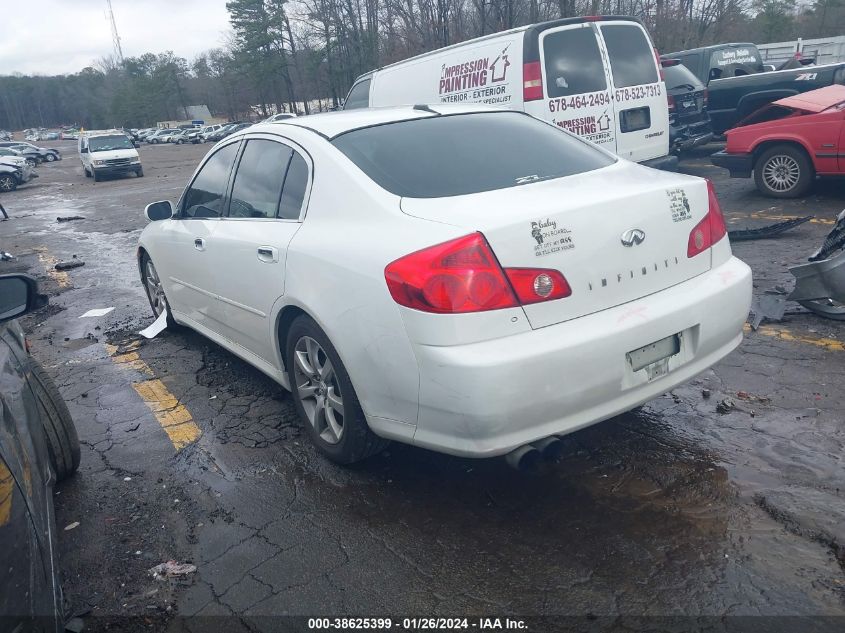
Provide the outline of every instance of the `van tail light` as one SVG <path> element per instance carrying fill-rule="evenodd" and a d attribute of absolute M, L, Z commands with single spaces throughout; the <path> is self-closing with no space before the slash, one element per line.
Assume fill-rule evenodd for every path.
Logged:
<path fill-rule="evenodd" d="M 727 235 L 727 230 L 722 212 L 712 182 L 707 180 L 708 192 L 708 213 L 691 231 L 688 241 L 688 258 L 693 257 L 709 249 Z"/>
<path fill-rule="evenodd" d="M 562 274 L 557 270 L 518 268 L 502 269 L 482 233 L 476 233 L 424 249 L 395 260 L 385 268 L 385 277 L 390 294 L 398 304 L 424 312 L 446 314 L 477 312 L 513 307 L 562 298 L 571 295 L 571 288 Z"/>
<path fill-rule="evenodd" d="M 661 62 L 659 53 L 656 47 L 653 47 L 653 50 L 657 67 L 659 71 L 659 77 L 660 81 L 665 81 L 665 74 L 663 66 Z"/>
<path fill-rule="evenodd" d="M 668 109 L 670 113 L 674 113 L 675 111 L 676 105 L 675 100 L 673 95 L 667 95 Z"/>
<path fill-rule="evenodd" d="M 543 99 L 543 89 L 542 82 L 541 65 L 539 61 L 527 62 L 523 65 L 523 97 L 525 102 Z"/>

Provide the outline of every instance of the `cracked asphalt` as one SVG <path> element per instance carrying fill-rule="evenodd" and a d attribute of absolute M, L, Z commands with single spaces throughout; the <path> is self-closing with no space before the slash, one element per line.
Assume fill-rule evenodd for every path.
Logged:
<path fill-rule="evenodd" d="M 208 146 L 143 146 L 140 151 L 146 175 L 95 183 L 83 177 L 73 144 L 57 142 L 66 160 L 39 168 L 40 178 L 1 199 L 12 219 L 0 223 L 0 247 L 17 258 L 0 264 L 0 273 L 26 270 L 37 277 L 52 303 L 24 321 L 34 355 L 55 379 L 74 416 L 83 445 L 81 471 L 55 491 L 61 568 L 68 615 L 81 615 L 89 630 L 211 630 L 210 622 L 225 622 L 225 631 L 297 630 L 279 615 L 551 616 L 539 630 L 552 630 L 561 616 L 587 616 L 611 623 L 624 616 L 832 616 L 832 620 L 811 620 L 820 629 L 845 625 L 845 430 L 845 324 L 825 321 L 792 304 L 783 320 L 748 332 L 740 348 L 708 373 L 634 411 L 567 437 L 564 459 L 530 475 L 510 470 L 502 460 L 472 461 L 398 445 L 353 469 L 338 468 L 318 456 L 300 428 L 289 395 L 261 373 L 190 330 L 167 331 L 147 342 L 136 333 L 153 321 L 134 260 L 146 202 L 177 197 Z M 708 147 L 685 160 L 681 170 L 714 179 L 730 228 L 758 227 L 788 217 L 814 214 L 817 219 L 776 239 L 734 244 L 734 252 L 754 268 L 755 293 L 793 285 L 786 267 L 802 262 L 820 243 L 845 203 L 843 181 L 823 182 L 804 200 L 781 202 L 760 197 L 749 180 L 730 180 L 707 160 Z M 155 581 L 147 570 L 170 559 L 197 565 L 196 573 L 166 582 Z M 196 426 L 195 438 L 178 451 L 167 430 L 167 419 Z M 77 256 L 85 266 L 57 274 L 51 265 Z M 91 308 L 116 308 L 103 318 L 78 318 Z M 737 405 L 725 415 L 715 410 L 725 397 Z M 83 220 L 57 224 L 57 216 L 83 215 Z"/>

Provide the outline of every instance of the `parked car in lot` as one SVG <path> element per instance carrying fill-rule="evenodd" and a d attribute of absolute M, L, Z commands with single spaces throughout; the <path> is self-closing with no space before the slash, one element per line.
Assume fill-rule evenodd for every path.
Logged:
<path fill-rule="evenodd" d="M 168 130 L 166 133 L 161 134 L 157 136 L 158 141 L 162 143 L 175 143 L 179 139 L 186 133 L 186 129 L 177 128 Z"/>
<path fill-rule="evenodd" d="M 221 126 L 217 129 L 209 133 L 205 134 L 204 138 L 210 142 L 216 142 L 220 140 L 237 124 L 235 123 L 230 123 Z"/>
<path fill-rule="evenodd" d="M 199 133 L 200 142 L 207 142 L 212 134 L 224 126 L 220 124 L 215 124 L 213 125 L 207 125 L 200 128 Z"/>
<path fill-rule="evenodd" d="M 39 147 L 27 142 L 17 141 L 8 141 L 6 142 L 0 142 L 0 148 L 6 147 L 20 151 L 25 156 L 31 156 L 39 162 L 53 162 L 62 159 L 60 151 L 54 148 L 45 148 Z"/>
<path fill-rule="evenodd" d="M 121 130 L 93 130 L 82 133 L 78 141 L 78 148 L 80 160 L 86 177 L 92 177 L 95 183 L 100 181 L 104 176 L 134 174 L 138 177 L 143 177 L 143 170 L 138 152 L 132 140 Z"/>
<path fill-rule="evenodd" d="M 174 141 L 177 144 L 193 143 L 194 144 L 201 143 L 202 141 L 200 134 L 201 134 L 201 128 L 190 128 L 184 130 L 182 135 Z"/>
<path fill-rule="evenodd" d="M 221 129 L 218 133 L 219 138 L 217 140 L 222 139 L 237 132 L 250 127 L 254 124 L 247 122 L 239 122 L 233 124 L 227 128 Z"/>
<path fill-rule="evenodd" d="M 520 110 L 561 127 L 625 158 L 659 168 L 676 169 L 677 157 L 669 153 L 669 115 L 662 72 L 652 41 L 644 26 L 635 18 L 612 16 L 590 16 L 569 18 L 525 26 L 459 43 L 374 70 L 357 79 L 344 102 L 344 111 L 355 108 L 440 103 L 480 103 Z"/>
<path fill-rule="evenodd" d="M 778 99 L 835 84 L 845 84 L 845 63 L 805 66 L 798 63 L 796 67 L 767 72 L 757 48 L 753 43 L 727 43 L 670 53 L 665 57 L 678 59 L 708 87 L 709 95 L 708 109 L 714 131 L 720 135 L 761 107 Z"/>
<path fill-rule="evenodd" d="M 731 178 L 748 178 L 753 174 L 757 189 L 765 195 L 781 198 L 794 198 L 805 194 L 818 176 L 845 176 L 845 86 L 836 85 L 778 100 L 756 112 L 726 133 L 726 149 L 710 157 L 713 163 L 730 171 Z"/>
<path fill-rule="evenodd" d="M 8 131 L 4 130 L 0 130 L 0 141 L 11 141 L 13 137 L 12 133 Z"/>
<path fill-rule="evenodd" d="M 710 142 L 714 136 L 707 111 L 708 92 L 703 84 L 684 66 L 677 60 L 662 60 L 664 71 L 669 112 L 669 138 L 671 152 L 680 153 Z"/>
<path fill-rule="evenodd" d="M 261 370 L 292 391 L 295 405 L 313 442 L 331 460 L 348 464 L 379 451 L 388 439 L 458 455 L 484 457 L 507 454 L 512 464 L 530 458 L 565 434 L 636 407 L 707 369 L 739 344 L 751 301 L 751 269 L 733 256 L 713 186 L 703 179 L 644 168 L 519 111 L 444 104 L 351 111 L 316 115 L 283 125 L 259 124 L 222 140 L 203 160 L 174 209 L 169 201 L 147 205 L 148 224 L 139 238 L 138 267 L 155 315 L 197 330 Z"/>
<path fill-rule="evenodd" d="M 0 163 L 0 192 L 7 192 L 14 191 L 23 180 L 23 171 L 21 167 Z"/>
<path fill-rule="evenodd" d="M 288 112 L 282 112 L 269 116 L 261 122 L 268 123 L 289 120 L 297 117 L 296 113 Z"/>
<path fill-rule="evenodd" d="M 25 159 L 26 163 L 33 167 L 37 165 L 39 161 L 33 156 L 25 156 L 21 151 L 13 149 L 6 147 L 0 147 L 0 158 L 5 157 L 21 157 Z"/>
<path fill-rule="evenodd" d="M 54 483 L 73 474 L 79 466 L 80 452 L 78 437 L 67 407 L 52 380 L 28 353 L 23 331 L 14 319 L 46 304 L 46 297 L 38 294 L 35 279 L 22 275 L 0 275 L 0 423 L 0 541 L 4 545 L 0 550 L 0 609 L 6 631 L 62 632 L 64 627 L 53 502 Z"/>
<path fill-rule="evenodd" d="M 176 129 L 170 128 L 161 128 L 163 129 L 158 129 L 153 132 L 145 137 L 144 140 L 149 144 L 159 144 L 165 142 L 163 139 L 168 136 L 172 135 Z"/>
<path fill-rule="evenodd" d="M 62 130 L 61 135 L 61 139 L 66 140 L 78 140 L 79 130 L 72 128 Z"/>
<path fill-rule="evenodd" d="M 9 166 L 17 170 L 14 174 L 16 178 L 15 187 L 26 183 L 39 176 L 38 175 L 29 160 L 20 155 L 16 156 L 6 156 L 2 155 L 2 149 L 0 149 L 0 165 L 4 165 Z M 0 191 L 9 191 L 8 184 L 0 182 Z"/>

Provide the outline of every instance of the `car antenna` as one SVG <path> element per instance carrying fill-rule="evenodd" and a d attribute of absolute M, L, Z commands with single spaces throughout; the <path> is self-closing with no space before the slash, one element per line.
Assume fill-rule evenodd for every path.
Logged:
<path fill-rule="evenodd" d="M 426 112 L 439 116 L 441 116 L 442 113 L 433 110 L 430 106 L 422 104 L 417 104 L 413 106 L 414 110 Z"/>

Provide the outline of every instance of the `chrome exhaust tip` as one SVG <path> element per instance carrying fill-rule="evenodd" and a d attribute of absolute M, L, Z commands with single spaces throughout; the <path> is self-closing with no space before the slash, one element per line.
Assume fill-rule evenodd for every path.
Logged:
<path fill-rule="evenodd" d="M 530 444 L 538 450 L 547 461 L 557 461 L 563 456 L 564 445 L 561 439 L 556 436 L 550 436 Z"/>
<path fill-rule="evenodd" d="M 513 468 L 520 471 L 527 472 L 531 471 L 537 468 L 542 458 L 542 453 L 532 445 L 528 444 L 517 448 L 509 453 L 505 457 L 505 461 Z"/>

